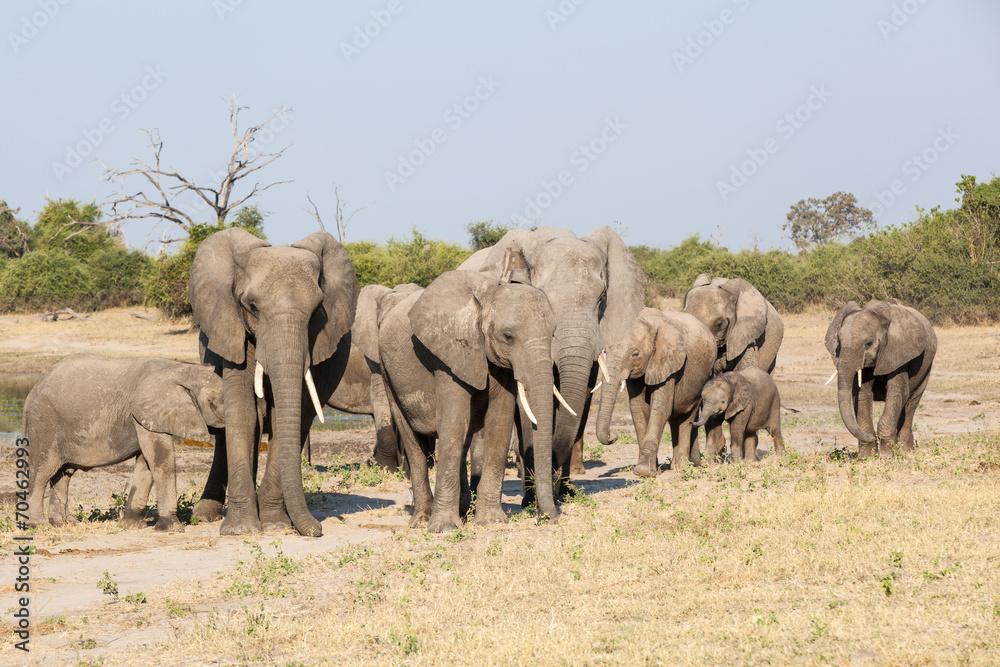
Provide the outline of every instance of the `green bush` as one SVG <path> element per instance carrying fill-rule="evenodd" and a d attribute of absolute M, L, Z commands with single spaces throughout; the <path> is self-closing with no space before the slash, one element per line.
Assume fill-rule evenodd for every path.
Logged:
<path fill-rule="evenodd" d="M 371 241 L 350 242 L 344 245 L 351 260 L 361 286 L 376 284 L 391 286 L 411 282 L 425 287 L 443 272 L 454 269 L 471 255 L 471 251 L 459 245 L 425 237 L 421 232 L 412 228 L 410 238 L 390 237 L 384 246 Z"/>
<path fill-rule="evenodd" d="M 119 247 L 101 249 L 94 253 L 86 263 L 93 283 L 93 288 L 102 308 L 129 306 L 141 304 L 144 300 L 143 279 L 152 262 L 151 258 L 137 250 L 128 251 Z"/>
<path fill-rule="evenodd" d="M 94 310 L 99 303 L 93 294 L 93 283 L 84 265 L 78 260 L 58 250 L 37 250 L 26 254 L 23 258 L 8 263 L 0 280 L 0 310 L 7 311 L 15 310 L 19 311 L 48 310 L 69 307 L 78 310 Z"/>

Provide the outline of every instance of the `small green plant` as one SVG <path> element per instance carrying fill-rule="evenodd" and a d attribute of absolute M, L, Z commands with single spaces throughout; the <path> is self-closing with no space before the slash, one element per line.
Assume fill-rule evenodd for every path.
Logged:
<path fill-rule="evenodd" d="M 127 500 L 126 494 L 122 493 L 112 493 L 112 505 L 106 510 L 94 507 L 88 513 L 83 509 L 82 505 L 78 505 L 75 514 L 76 518 L 83 522 L 99 522 L 116 521 L 122 516 Z"/>
<path fill-rule="evenodd" d="M 166 598 L 165 602 L 170 615 L 177 617 L 183 617 L 190 613 L 194 613 L 193 609 L 189 606 L 181 606 L 173 604 L 170 598 Z"/>
<path fill-rule="evenodd" d="M 417 652 L 419 647 L 416 635 L 408 628 L 404 635 L 397 635 L 395 631 L 391 631 L 389 637 L 391 642 L 398 646 L 403 655 L 409 655 Z"/>
<path fill-rule="evenodd" d="M 265 610 L 263 602 L 260 602 L 257 608 L 253 611 L 244 605 L 243 610 L 246 622 L 245 631 L 247 635 L 259 635 L 263 634 L 269 629 L 270 623 L 270 615 Z"/>
<path fill-rule="evenodd" d="M 78 643 L 79 648 L 86 650 L 88 650 L 96 648 L 97 644 L 96 640 L 93 638 L 89 638 L 85 639 L 81 637 Z"/>
<path fill-rule="evenodd" d="M 192 493 L 188 494 L 186 493 L 179 496 L 177 502 L 177 518 L 182 524 L 189 525 L 198 525 L 200 520 L 197 516 L 193 514 L 193 509 L 199 498 L 197 493 Z"/>
<path fill-rule="evenodd" d="M 637 486 L 634 497 L 637 502 L 646 502 L 658 504 L 659 509 L 666 509 L 666 502 L 662 495 L 662 486 L 655 478 L 647 477 Z"/>
<path fill-rule="evenodd" d="M 458 529 L 453 531 L 444 538 L 448 541 L 455 543 L 463 541 L 471 537 L 471 534 L 463 528 Z"/>
<path fill-rule="evenodd" d="M 118 584 L 112 579 L 110 574 L 108 571 L 104 571 L 102 577 L 97 583 L 97 588 L 100 589 L 103 594 L 111 596 L 117 599 L 119 593 Z"/>
<path fill-rule="evenodd" d="M 274 549 L 274 556 L 267 557 L 260 545 L 245 539 L 243 544 L 249 548 L 249 559 L 237 561 L 234 577 L 229 590 L 241 597 L 256 593 L 268 598 L 282 597 L 295 594 L 295 590 L 284 585 L 284 578 L 302 569 L 301 565 L 282 553 L 280 539 L 269 543 Z"/>
<path fill-rule="evenodd" d="M 889 597 L 895 592 L 895 587 L 894 583 L 896 579 L 896 573 L 892 572 L 885 575 L 879 579 L 883 591 L 886 596 Z"/>
<path fill-rule="evenodd" d="M 755 543 L 750 552 L 743 556 L 743 561 L 744 565 L 749 565 L 753 562 L 763 557 L 764 553 L 760 545 Z"/>
<path fill-rule="evenodd" d="M 147 600 L 145 595 L 142 591 L 133 595 L 129 595 L 125 596 L 124 600 L 129 603 L 137 605 L 142 604 L 146 604 Z"/>
<path fill-rule="evenodd" d="M 615 444 L 638 444 L 638 440 L 634 434 L 627 432 L 621 432 Z"/>
<path fill-rule="evenodd" d="M 890 564 L 895 567 L 902 568 L 903 554 L 902 552 L 890 552 Z"/>
<path fill-rule="evenodd" d="M 567 481 L 564 484 L 565 493 L 563 499 L 563 504 L 574 504 L 589 508 L 597 507 L 597 502 L 587 494 L 580 488 Z"/>
<path fill-rule="evenodd" d="M 593 461 L 601 461 L 606 451 L 605 447 L 599 443 L 597 444 L 584 446 L 584 451 L 586 455 L 586 460 Z"/>

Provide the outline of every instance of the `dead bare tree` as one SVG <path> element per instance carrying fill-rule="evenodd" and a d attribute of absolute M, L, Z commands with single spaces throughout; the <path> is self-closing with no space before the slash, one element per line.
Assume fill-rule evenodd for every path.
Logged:
<path fill-rule="evenodd" d="M 248 107 L 239 105 L 236 95 L 226 100 L 230 110 L 229 122 L 234 144 L 225 171 L 208 184 L 199 185 L 170 168 L 163 168 L 161 161 L 163 142 L 157 129 L 146 130 L 153 152 L 153 164 L 149 163 L 140 158 L 134 158 L 130 169 L 120 170 L 105 167 L 104 179 L 119 185 L 118 191 L 106 204 L 110 204 L 111 216 L 103 224 L 112 229 L 119 230 L 130 221 L 155 220 L 150 236 L 162 223 L 169 223 L 185 233 L 181 236 L 169 238 L 165 229 L 159 242 L 165 245 L 183 240 L 198 223 L 178 200 L 186 193 L 192 193 L 197 201 L 203 202 L 210 210 L 213 217 L 212 223 L 224 221 L 229 213 L 260 193 L 276 185 L 287 183 L 292 181 L 276 181 L 263 185 L 256 181 L 246 196 L 234 197 L 234 190 L 239 182 L 275 161 L 287 150 L 287 146 L 273 153 L 261 152 L 254 144 L 263 129 L 269 128 L 273 138 L 275 121 L 293 114 L 292 109 L 280 108 L 262 123 L 239 132 L 239 113 Z M 124 188 L 127 177 L 139 177 L 146 180 L 143 189 L 130 193 Z"/>
<path fill-rule="evenodd" d="M 342 244 L 346 242 L 346 228 L 349 223 L 357 213 L 373 205 L 375 201 L 356 209 L 349 215 L 345 216 L 344 209 L 346 205 L 346 201 L 341 198 L 340 186 L 334 183 L 334 187 L 336 199 L 336 216 L 335 221 L 337 228 L 338 241 Z M 307 192 L 307 199 L 312 207 L 312 211 L 305 209 L 317 222 L 323 231 L 327 231 L 324 223 L 321 218 L 318 208 Z"/>

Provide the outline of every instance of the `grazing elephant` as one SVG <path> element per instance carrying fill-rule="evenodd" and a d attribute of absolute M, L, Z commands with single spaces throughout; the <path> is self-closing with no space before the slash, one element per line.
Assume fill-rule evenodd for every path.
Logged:
<path fill-rule="evenodd" d="M 189 293 L 194 323 L 201 327 L 200 341 L 203 358 L 221 366 L 225 394 L 226 444 L 216 448 L 215 460 L 201 500 L 195 508 L 195 514 L 208 522 L 219 518 L 228 487 L 228 508 L 220 533 L 240 534 L 287 528 L 291 523 L 302 535 L 320 536 L 323 529 L 307 508 L 302 485 L 301 449 L 315 415 L 322 417 L 322 405 L 332 394 L 348 364 L 350 337 L 359 290 L 353 267 L 342 246 L 327 232 L 316 232 L 289 247 L 275 247 L 241 229 L 233 227 L 211 235 L 199 245 L 191 270 Z M 259 490 L 255 493 L 256 446 L 260 433 L 256 397 L 264 397 L 265 377 L 269 383 L 268 408 L 273 411 L 274 437 L 270 439 L 267 466 Z"/>
<path fill-rule="evenodd" d="M 757 431 L 764 428 L 772 436 L 774 453 L 783 456 L 785 452 L 780 426 L 780 396 L 771 375 L 758 368 L 749 366 L 741 371 L 730 371 L 711 379 L 703 388 L 701 394 L 702 402 L 698 420 L 694 427 L 706 426 L 708 433 L 719 431 L 719 437 L 705 440 L 724 444 L 721 449 L 707 452 L 710 461 L 720 460 L 725 457 L 724 437 L 721 433 L 722 421 L 729 422 L 732 458 L 757 461 Z"/>
<path fill-rule="evenodd" d="M 708 328 L 715 338 L 717 346 L 717 358 L 713 374 L 756 366 L 772 374 L 783 335 L 783 322 L 775 309 L 756 288 L 743 279 L 712 278 L 711 274 L 700 274 L 684 298 L 684 312 L 694 315 Z"/>
<path fill-rule="evenodd" d="M 895 445 L 899 443 L 904 451 L 912 451 L 915 445 L 912 430 L 912 423 L 918 404 L 927 384 L 937 346 L 937 339 L 930 322 L 919 312 L 892 299 L 886 301 L 870 300 L 863 309 L 854 300 L 845 304 L 836 315 L 828 328 L 825 343 L 834 361 L 838 378 L 838 400 L 840 413 L 847 428 L 859 440 L 859 455 L 863 458 L 876 454 L 879 443 L 891 443 L 890 453 L 894 453 Z M 873 427 L 872 401 L 885 401 L 885 406 L 876 431 Z"/>
<path fill-rule="evenodd" d="M 539 457 L 551 457 L 553 398 L 554 390 L 551 351 L 555 322 L 545 295 L 528 285 L 500 284 L 491 276 L 469 271 L 449 271 L 438 277 L 423 292 L 404 295 L 394 304 L 386 297 L 379 302 L 379 343 L 383 371 L 393 412 L 409 463 L 414 502 L 413 526 L 427 521 L 429 531 L 438 532 L 459 528 L 467 488 L 465 454 L 467 441 L 473 433 L 483 430 L 483 472 L 477 491 L 475 523 L 507 520 L 501 505 L 501 490 L 514 416 L 515 396 L 519 396 L 524 413 L 537 427 L 534 443 Z M 551 474 L 543 474 L 537 483 L 539 514 L 556 518 Z M 437 438 L 435 489 L 431 494 L 426 460 L 430 438 Z"/>
<path fill-rule="evenodd" d="M 644 308 L 623 337 L 607 349 L 607 366 L 611 380 L 603 385 L 597 423 L 597 438 L 603 444 L 608 445 L 616 440 L 618 434 L 610 435 L 610 424 L 616 399 L 622 384 L 628 388 L 629 402 L 640 450 L 638 462 L 632 473 L 641 477 L 654 477 L 658 471 L 657 452 L 665 426 L 669 421 L 673 446 L 672 467 L 677 467 L 685 458 L 700 466 L 700 453 L 695 430 L 692 426 L 699 403 L 702 387 L 710 377 L 715 358 L 715 342 L 707 328 L 693 316 L 671 309 L 661 310 Z"/>
<path fill-rule="evenodd" d="M 68 485 L 75 471 L 116 464 L 137 456 L 124 522 L 140 525 L 151 486 L 155 484 L 159 517 L 156 530 L 183 531 L 176 517 L 177 495 L 173 437 L 209 441 L 209 428 L 223 427 L 222 383 L 211 367 L 159 358 L 112 359 L 88 354 L 73 354 L 57 362 L 31 390 L 24 404 L 23 431 L 30 442 L 28 506 L 29 525 L 38 525 L 44 522 L 43 503 L 46 486 L 51 484 L 48 519 L 54 526 L 77 521 L 68 510 Z"/>
<path fill-rule="evenodd" d="M 381 363 L 378 351 L 377 309 L 379 299 L 389 294 L 406 294 L 423 289 L 410 282 L 391 289 L 380 285 L 367 285 L 360 290 L 352 333 L 352 344 L 347 368 L 340 383 L 326 404 L 336 409 L 353 414 L 372 414 L 376 430 L 376 442 L 371 461 L 395 473 L 404 462 L 402 448 L 392 421 L 389 404 L 381 374 Z"/>
<path fill-rule="evenodd" d="M 643 307 L 645 277 L 635 257 L 612 227 L 603 226 L 578 239 L 570 230 L 541 227 L 532 231 L 512 230 L 488 251 L 479 251 L 458 268 L 481 271 L 503 281 L 517 282 L 536 287 L 546 296 L 555 319 L 552 357 L 557 369 L 557 384 L 567 403 L 556 407 L 552 437 L 553 465 L 565 481 L 571 472 L 582 472 L 582 436 L 588 414 L 592 387 L 596 386 L 598 371 L 595 364 L 604 349 L 619 340 Z M 532 429 L 521 429 L 526 482 L 524 504 L 532 502 L 535 494 L 530 483 L 535 467 L 532 445 Z"/>

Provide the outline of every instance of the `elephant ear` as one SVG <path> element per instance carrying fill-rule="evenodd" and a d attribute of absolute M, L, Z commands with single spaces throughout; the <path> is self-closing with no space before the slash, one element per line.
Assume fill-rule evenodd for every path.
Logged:
<path fill-rule="evenodd" d="M 837 351 L 839 343 L 839 333 L 845 318 L 849 315 L 862 309 L 858 303 L 852 300 L 846 303 L 837 313 L 828 328 L 825 338 L 825 345 L 833 360 L 837 359 Z"/>
<path fill-rule="evenodd" d="M 736 311 L 736 321 L 731 324 L 726 342 L 726 355 L 728 361 L 732 361 L 741 355 L 750 345 L 755 343 L 764 334 L 767 322 L 768 303 L 761 293 L 748 282 L 742 279 L 727 280 L 721 288 L 737 296 Z"/>
<path fill-rule="evenodd" d="M 193 312 L 193 322 L 201 328 L 202 345 L 217 356 L 237 365 L 244 363 L 246 332 L 241 315 L 241 308 L 234 291 L 240 269 L 250 251 L 263 247 L 269 247 L 268 243 L 239 228 L 229 228 L 210 235 L 199 245 L 191 268 L 189 286 L 189 298 Z"/>
<path fill-rule="evenodd" d="M 139 383 L 129 398 L 129 410 L 136 421 L 148 430 L 200 442 L 208 442 L 210 437 L 205 421 L 194 397 L 187 388 L 173 381 L 164 384 L 161 379 L 151 377 Z"/>
<path fill-rule="evenodd" d="M 380 363 L 380 358 L 378 346 L 378 325 L 377 321 L 378 309 L 378 300 L 393 291 L 389 288 L 381 285 L 368 285 L 360 289 L 352 332 L 352 345 L 356 346 L 369 360 Z"/>
<path fill-rule="evenodd" d="M 729 402 L 725 415 L 726 420 L 730 420 L 738 414 L 749 407 L 751 400 L 751 393 L 750 384 L 742 377 L 737 374 L 729 380 L 733 388 L 732 396 Z"/>
<path fill-rule="evenodd" d="M 899 305 L 887 305 L 889 322 L 887 339 L 884 348 L 880 350 L 876 360 L 875 373 L 879 375 L 889 374 L 923 353 L 928 345 L 925 325 L 923 318 L 918 312 L 911 308 Z"/>
<path fill-rule="evenodd" d="M 359 284 L 352 264 L 343 247 L 330 233 L 316 232 L 293 244 L 292 247 L 309 250 L 319 257 L 321 265 L 319 284 L 324 296 L 321 306 L 312 314 L 309 327 L 312 344 L 311 364 L 315 365 L 328 359 L 335 353 L 342 338 L 351 330 L 354 321 L 359 291 Z"/>
<path fill-rule="evenodd" d="M 645 292 L 646 278 L 637 260 L 618 234 L 610 226 L 603 226 L 582 237 L 584 241 L 597 245 L 605 251 L 607 258 L 607 282 L 605 303 L 599 325 L 604 347 L 612 345 L 623 337 L 631 324 L 642 309 Z"/>
<path fill-rule="evenodd" d="M 413 333 L 426 348 L 446 365 L 453 375 L 462 382 L 479 390 L 486 388 L 488 376 L 488 364 L 481 322 L 481 307 L 476 295 L 496 282 L 495 278 L 479 273 L 464 271 L 451 271 L 442 274 L 427 287 L 409 311 L 409 320 Z"/>
<path fill-rule="evenodd" d="M 664 382 L 683 367 L 686 360 L 686 339 L 683 332 L 657 310 L 655 316 L 650 316 L 645 313 L 651 309 L 645 309 L 640 316 L 641 320 L 654 327 L 655 335 L 653 343 L 653 351 L 647 365 L 644 380 L 647 385 L 657 385 Z"/>

